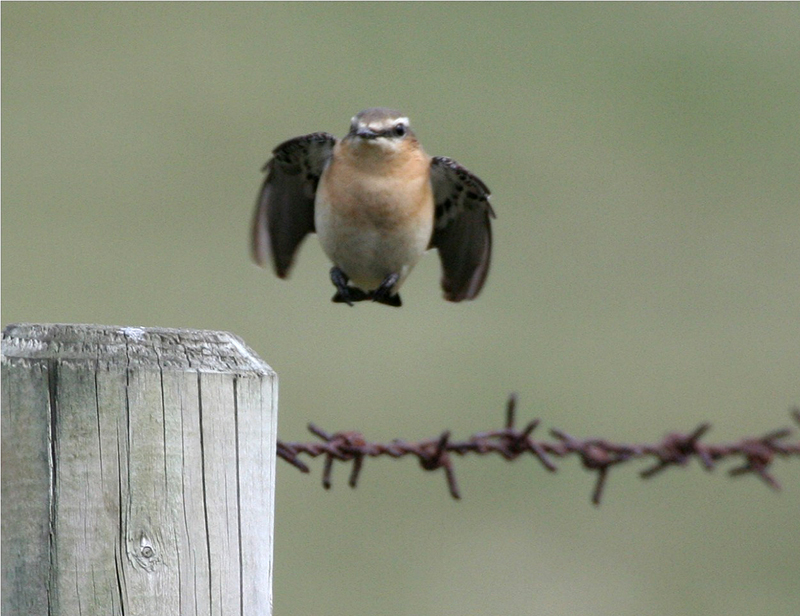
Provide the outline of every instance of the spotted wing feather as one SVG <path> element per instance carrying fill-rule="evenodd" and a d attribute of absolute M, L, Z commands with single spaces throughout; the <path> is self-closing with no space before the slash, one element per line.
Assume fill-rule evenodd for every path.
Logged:
<path fill-rule="evenodd" d="M 251 249 L 254 261 L 264 267 L 270 257 L 276 273 L 280 278 L 285 278 L 290 270 L 296 250 L 307 234 L 314 232 L 314 200 L 318 182 L 327 161 L 330 157 L 336 138 L 327 133 L 320 132 L 294 138 L 279 145 L 272 151 L 273 157 L 263 166 L 266 176 L 258 196 L 252 226 Z"/>
<path fill-rule="evenodd" d="M 435 205 L 435 225 L 430 247 L 437 247 L 442 265 L 441 285 L 447 300 L 457 302 L 475 298 L 483 288 L 490 265 L 492 242 L 490 218 L 496 217 L 489 201 L 490 191 L 482 181 L 452 159 L 444 157 L 433 157 L 431 164 L 431 175 Z"/>

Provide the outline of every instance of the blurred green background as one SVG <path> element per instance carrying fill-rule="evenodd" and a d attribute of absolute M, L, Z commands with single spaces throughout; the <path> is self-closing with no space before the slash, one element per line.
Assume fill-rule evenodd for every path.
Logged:
<path fill-rule="evenodd" d="M 576 435 L 648 442 L 710 420 L 712 441 L 733 440 L 788 424 L 787 408 L 800 402 L 800 4 L 691 4 L 2 4 L 2 321 L 71 322 L 221 329 L 241 335 L 280 375 L 280 438 L 304 441 L 309 420 L 331 431 L 358 429 L 374 440 L 427 438 L 449 427 L 457 437 L 500 426 L 507 392 L 519 391 L 521 420 L 537 417 Z M 424 474 L 412 460 L 367 462 L 358 490 L 346 486 L 347 468 L 336 467 L 332 492 L 319 487 L 320 459 L 308 477 L 279 462 L 274 593 L 276 615 L 418 614 L 799 614 L 800 472 L 796 459 L 774 467 L 785 491 L 775 494 L 751 476 L 730 481 L 723 467 L 708 475 L 695 464 L 645 483 L 627 466 L 612 474 L 601 508 L 589 505 L 593 479 L 573 459 L 549 476 L 532 460 L 456 459 L 463 501 L 450 501 L 441 474 Z M 305 242 L 289 282 L 248 262 L 248 227 L 264 161 L 277 142 L 316 130 L 342 135 L 355 112 L 377 104 L 404 110 L 430 155 L 450 155 L 482 178 L 494 192 L 496 250 L 488 284 L 478 301 L 455 305 L 441 300 L 437 256 L 425 257 L 403 288 L 404 308 L 332 305 L 327 261 L 314 237 Z"/>

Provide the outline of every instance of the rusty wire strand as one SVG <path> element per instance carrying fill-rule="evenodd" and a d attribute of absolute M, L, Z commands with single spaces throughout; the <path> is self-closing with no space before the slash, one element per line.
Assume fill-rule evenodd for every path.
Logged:
<path fill-rule="evenodd" d="M 385 444 L 368 442 L 361 433 L 354 431 L 329 433 L 310 423 L 307 429 L 321 440 L 308 443 L 278 442 L 277 455 L 306 474 L 311 470 L 298 456 L 304 455 L 313 458 L 325 455 L 322 483 L 326 490 L 331 487 L 334 462 L 353 462 L 348 484 L 355 489 L 366 458 L 386 456 L 393 458 L 415 456 L 423 470 L 430 471 L 443 469 L 450 494 L 455 499 L 461 499 L 450 454 L 462 456 L 497 454 L 510 462 L 524 455 L 532 455 L 547 472 L 555 472 L 558 468 L 551 458 L 578 457 L 584 468 L 597 474 L 591 501 L 599 506 L 610 469 L 632 460 L 649 459 L 654 463 L 638 473 L 642 479 L 649 479 L 670 468 L 683 467 L 696 458 L 707 472 L 713 470 L 717 462 L 727 458 L 738 457 L 743 463 L 727 472 L 732 477 L 753 474 L 773 489 L 780 490 L 780 484 L 769 471 L 772 462 L 778 457 L 800 456 L 800 442 L 788 443 L 784 440 L 793 434 L 792 430 L 785 428 L 772 431 L 760 437 L 746 437 L 737 442 L 724 444 L 707 444 L 700 441 L 710 430 L 710 424 L 703 423 L 690 433 L 669 433 L 660 442 L 649 444 L 621 444 L 598 438 L 579 439 L 557 429 L 550 429 L 551 441 L 535 440 L 531 437 L 541 422 L 535 418 L 518 431 L 515 427 L 517 399 L 514 393 L 507 400 L 504 429 L 480 432 L 463 441 L 452 441 L 450 431 L 445 431 L 438 437 L 415 442 L 397 439 Z M 800 425 L 800 407 L 790 411 L 794 421 Z"/>

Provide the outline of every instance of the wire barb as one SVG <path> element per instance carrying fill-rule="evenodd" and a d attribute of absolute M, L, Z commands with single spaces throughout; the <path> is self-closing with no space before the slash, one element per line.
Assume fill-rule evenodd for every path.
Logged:
<path fill-rule="evenodd" d="M 711 429 L 710 423 L 702 423 L 690 433 L 672 432 L 655 444 L 620 444 L 597 438 L 579 439 L 557 429 L 550 429 L 553 441 L 535 440 L 531 437 L 540 424 L 539 418 L 529 421 L 521 431 L 516 429 L 517 396 L 512 392 L 506 403 L 504 429 L 476 433 L 464 441 L 451 441 L 451 432 L 447 429 L 437 437 L 412 443 L 397 438 L 387 444 L 368 442 L 359 431 L 344 431 L 331 434 L 312 424 L 307 429 L 321 441 L 306 443 L 278 442 L 276 455 L 306 474 L 311 470 L 298 456 L 304 455 L 313 458 L 324 455 L 322 482 L 324 489 L 331 489 L 334 462 L 353 462 L 348 482 L 351 489 L 356 487 L 366 458 L 387 456 L 391 459 L 414 455 L 424 471 L 443 470 L 450 495 L 455 499 L 461 499 L 451 455 L 464 456 L 470 454 L 482 456 L 496 454 L 510 462 L 526 454 L 532 455 L 550 473 L 558 469 L 552 458 L 577 457 L 584 468 L 597 474 L 591 498 L 595 506 L 600 504 L 611 469 L 634 460 L 652 460 L 653 464 L 638 473 L 642 479 L 650 479 L 671 468 L 684 467 L 695 457 L 706 471 L 712 471 L 720 460 L 739 457 L 743 464 L 727 471 L 731 477 L 753 474 L 773 489 L 780 490 L 780 485 L 770 471 L 773 462 L 780 457 L 800 457 L 800 442 L 785 442 L 794 432 L 787 428 L 774 430 L 760 437 L 749 437 L 730 444 L 707 444 L 701 441 Z M 790 413 L 794 421 L 800 426 L 800 408 L 792 408 Z"/>

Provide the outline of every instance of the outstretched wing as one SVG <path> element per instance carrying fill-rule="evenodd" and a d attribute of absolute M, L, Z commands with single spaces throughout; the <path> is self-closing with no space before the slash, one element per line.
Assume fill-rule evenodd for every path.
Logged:
<path fill-rule="evenodd" d="M 321 132 L 294 138 L 279 145 L 272 152 L 273 156 L 264 167 L 266 175 L 258 197 L 252 225 L 251 249 L 254 262 L 265 267 L 270 255 L 276 274 L 285 279 L 291 266 L 296 249 L 307 234 L 314 232 L 314 199 L 319 179 L 335 144 L 335 137 L 327 133 Z"/>
<path fill-rule="evenodd" d="M 492 243 L 490 218 L 496 217 L 489 201 L 490 191 L 482 181 L 453 160 L 446 157 L 433 157 L 431 164 L 431 176 L 435 205 L 435 224 L 430 247 L 438 248 L 443 271 L 441 283 L 446 299 L 455 302 L 475 298 L 483 286 L 489 269 Z"/>

